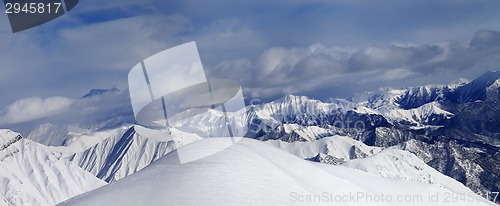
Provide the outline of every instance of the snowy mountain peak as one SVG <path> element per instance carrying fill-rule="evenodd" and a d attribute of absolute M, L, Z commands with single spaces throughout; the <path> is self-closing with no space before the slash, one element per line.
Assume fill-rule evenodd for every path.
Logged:
<path fill-rule="evenodd" d="M 108 89 L 93 89 L 91 90 L 86 94 L 81 98 L 87 98 L 99 95 L 105 94 L 109 94 L 116 93 L 120 92 L 120 90 L 114 86 Z"/>
<path fill-rule="evenodd" d="M 273 102 L 288 103 L 297 103 L 306 102 L 308 101 L 315 102 L 319 100 L 315 100 L 308 98 L 310 97 L 305 96 L 301 96 L 295 95 L 288 93 L 283 97 Z"/>

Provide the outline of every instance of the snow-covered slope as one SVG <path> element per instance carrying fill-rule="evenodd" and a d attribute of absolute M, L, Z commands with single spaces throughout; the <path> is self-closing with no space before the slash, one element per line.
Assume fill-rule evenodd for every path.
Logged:
<path fill-rule="evenodd" d="M 375 92 L 370 92 L 363 94 L 359 95 L 354 98 L 355 102 L 361 105 L 377 110 L 387 110 L 399 108 L 403 109 L 407 109 L 416 108 L 428 103 L 440 100 L 444 98 L 448 86 L 442 85 L 426 85 L 428 86 L 423 86 L 407 88 L 403 89 L 387 89 Z"/>
<path fill-rule="evenodd" d="M 301 159 L 281 150 L 256 140 L 242 139 L 236 144 L 220 152 L 197 161 L 184 164 L 180 164 L 177 157 L 177 152 L 172 152 L 140 171 L 122 180 L 69 200 L 61 205 L 212 205 L 324 205 L 460 205 L 468 206 L 473 205 L 495 205 L 475 196 L 470 202 L 445 202 L 442 198 L 434 202 L 429 202 L 429 196 L 434 194 L 445 195 L 458 195 L 460 188 L 448 188 L 449 185 L 443 185 L 382 178 L 346 167 L 315 163 Z M 182 147 L 183 152 L 195 154 L 209 153 L 221 143 L 221 138 L 212 138 L 199 141 Z M 398 197 L 404 195 L 422 196 L 421 202 L 408 200 L 398 201 Z M 357 196 L 362 194 L 380 197 L 384 195 L 384 201 L 375 201 Z M 355 194 L 355 201 L 348 198 Z M 391 196 L 391 202 L 386 201 Z M 342 200 L 342 195 L 347 197 Z"/>
<path fill-rule="evenodd" d="M 176 141 L 169 141 L 167 142 L 150 139 L 140 136 L 134 131 L 134 127 L 125 128 L 116 129 L 109 133 L 102 132 L 95 134 L 97 137 L 101 136 L 102 138 L 97 138 L 93 146 L 89 142 L 89 138 L 82 138 L 77 140 L 67 147 L 61 147 L 57 150 L 63 150 L 71 161 L 100 178 L 108 182 L 113 182 L 129 175 L 143 168 L 164 155 L 181 146 L 197 140 L 202 139 L 199 136 L 182 132 L 172 128 L 172 133 Z"/>
<path fill-rule="evenodd" d="M 439 123 L 443 120 L 451 119 L 453 116 L 453 114 L 440 108 L 440 104 L 436 102 L 430 102 L 432 103 L 427 103 L 423 105 L 416 108 L 408 109 L 389 109 L 387 110 L 383 109 L 379 112 L 391 122 L 396 123 L 403 123 L 419 127 L 431 125 Z"/>
<path fill-rule="evenodd" d="M 331 136 L 334 132 L 329 129 L 327 129 L 317 126 L 305 126 L 297 124 L 283 124 L 276 127 L 275 130 L 276 134 L 281 136 L 281 140 L 289 142 L 300 141 L 312 141 L 320 139 L 324 137 Z"/>
<path fill-rule="evenodd" d="M 451 86 L 437 85 L 430 85 L 426 86 L 415 87 L 395 90 L 391 89 L 375 92 L 369 92 L 358 96 L 354 98 L 355 104 L 373 109 L 373 110 L 382 115 L 394 124 L 403 124 L 412 126 L 423 127 L 438 124 L 445 120 L 450 119 L 453 115 L 453 114 L 443 109 L 440 103 L 440 101 L 444 100 L 449 91 Z"/>
<path fill-rule="evenodd" d="M 351 159 L 364 158 L 373 155 L 382 151 L 382 148 L 376 147 L 371 147 L 366 145 L 361 142 L 352 139 L 348 137 L 340 136 L 336 135 L 336 136 L 327 137 L 311 142 L 295 142 L 289 143 L 278 140 L 272 140 L 266 141 L 266 143 L 281 149 L 297 156 L 301 158 L 323 163 L 339 165 Z"/>
<path fill-rule="evenodd" d="M 312 141 L 325 136 L 331 132 L 323 128 L 316 126 L 310 126 L 304 127 L 300 125 L 294 124 L 283 124 L 284 132 L 289 134 L 294 133 L 304 139 L 310 141 Z"/>
<path fill-rule="evenodd" d="M 403 150 L 392 148 L 387 148 L 381 152 L 370 157 L 362 159 L 357 159 L 346 162 L 343 166 L 349 167 L 370 173 L 380 177 L 395 179 L 401 179 L 432 184 L 437 184 L 447 188 L 454 188 L 454 192 L 461 194 L 473 194 L 474 192 L 459 182 L 437 171 L 428 165 L 414 154 Z M 493 197 L 487 196 L 491 200 L 496 200 L 495 194 L 491 193 Z"/>
<path fill-rule="evenodd" d="M 40 125 L 36 128 L 30 132 L 26 139 L 29 139 L 35 141 L 44 145 L 51 146 L 61 146 L 67 144 L 66 140 L 71 139 L 70 135 L 69 134 L 68 127 L 58 127 L 54 125 L 49 123 L 45 123 Z"/>
<path fill-rule="evenodd" d="M 287 94 L 282 98 L 260 106 L 255 109 L 255 113 L 260 119 L 265 121 L 269 121 L 268 124 L 272 124 L 279 120 L 279 123 L 293 121 L 296 117 L 297 114 L 301 114 L 305 116 L 313 116 L 321 114 L 327 114 L 332 111 L 336 109 L 335 105 L 324 103 L 318 100 L 311 99 L 307 97 L 303 96 L 298 96 Z"/>
<path fill-rule="evenodd" d="M 47 147 L 37 143 L 23 138 L 17 133 L 7 130 L 0 130 L 0 205 L 30 205 L 53 205 L 72 197 L 105 185 L 106 183 L 72 163 L 60 154 Z"/>
<path fill-rule="evenodd" d="M 435 184 L 439 184 L 448 188 L 460 189 L 460 193 L 472 193 L 472 191 L 464 186 L 460 183 L 450 178 L 443 175 L 434 169 L 427 165 L 415 155 L 407 151 L 400 150 L 398 149 L 388 148 L 373 156 L 362 159 L 357 159 L 346 162 L 343 166 L 345 166 L 367 172 L 381 177 L 388 178 L 403 179 L 418 182 Z"/>

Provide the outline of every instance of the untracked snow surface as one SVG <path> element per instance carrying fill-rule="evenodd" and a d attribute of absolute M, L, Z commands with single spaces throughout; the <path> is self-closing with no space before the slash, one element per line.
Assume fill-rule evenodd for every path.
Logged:
<path fill-rule="evenodd" d="M 180 164 L 177 150 L 170 153 L 142 170 L 109 185 L 87 193 L 62 203 L 61 205 L 214 205 L 222 206 L 227 205 L 391 205 L 462 205 L 466 206 L 475 205 L 495 205 L 475 196 L 467 201 L 455 201 L 445 202 L 446 195 L 456 195 L 463 190 L 464 185 L 441 185 L 437 183 L 427 183 L 387 178 L 372 174 L 356 169 L 346 167 L 323 164 L 307 161 L 265 143 L 249 139 L 242 139 L 232 146 L 213 155 L 188 163 Z M 209 138 L 189 144 L 179 149 L 184 154 L 208 155 L 213 153 L 213 149 L 225 141 L 221 138 Z M 416 198 L 422 198 L 410 200 L 405 195 Z M 433 199 L 434 195 L 438 195 L 437 199 Z M 402 196 L 407 198 L 397 198 Z"/>

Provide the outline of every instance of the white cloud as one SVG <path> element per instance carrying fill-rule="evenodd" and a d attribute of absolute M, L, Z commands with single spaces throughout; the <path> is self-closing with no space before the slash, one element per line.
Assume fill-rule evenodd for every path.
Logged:
<path fill-rule="evenodd" d="M 63 97 L 50 97 L 46 98 L 34 97 L 22 99 L 16 101 L 9 105 L 1 112 L 0 119 L 0 124 L 7 124 L 25 122 L 38 119 L 44 118 L 58 114 L 67 111 L 74 102 L 74 99 Z"/>
<path fill-rule="evenodd" d="M 135 120 L 133 114 L 128 91 L 113 91 L 84 98 L 50 97 L 45 98 L 37 97 L 26 98 L 15 101 L 0 111 L 0 125 L 8 126 L 8 128 L 14 128 L 19 132 L 26 135 L 36 127 L 41 124 L 49 123 L 53 125 L 72 126 L 83 128 L 98 128 L 104 126 L 118 126 L 122 124 L 132 124 Z"/>

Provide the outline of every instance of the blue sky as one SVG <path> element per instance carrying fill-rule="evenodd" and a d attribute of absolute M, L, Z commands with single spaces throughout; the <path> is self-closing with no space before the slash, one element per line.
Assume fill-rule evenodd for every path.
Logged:
<path fill-rule="evenodd" d="M 191 41 L 196 41 L 207 73 L 214 78 L 232 78 L 241 82 L 247 98 L 274 99 L 285 93 L 306 95 L 321 99 L 329 97 L 349 97 L 358 92 L 371 91 L 381 87 L 399 87 L 429 84 L 444 84 L 461 77 L 472 79 L 489 70 L 500 70 L 500 0 L 442 0 L 389 1 L 311 0 L 246 1 L 238 0 L 173 1 L 147 0 L 82 0 L 71 12 L 55 20 L 30 30 L 11 34 L 6 15 L 0 15 L 0 85 L 1 89 L 0 116 L 8 116 L 9 111 L 23 110 L 25 115 L 33 115 L 47 104 L 59 106 L 63 108 L 93 88 L 108 88 L 114 85 L 121 89 L 127 89 L 127 72 L 139 61 L 162 50 Z M 42 117 L 55 113 L 55 109 L 38 115 Z"/>

